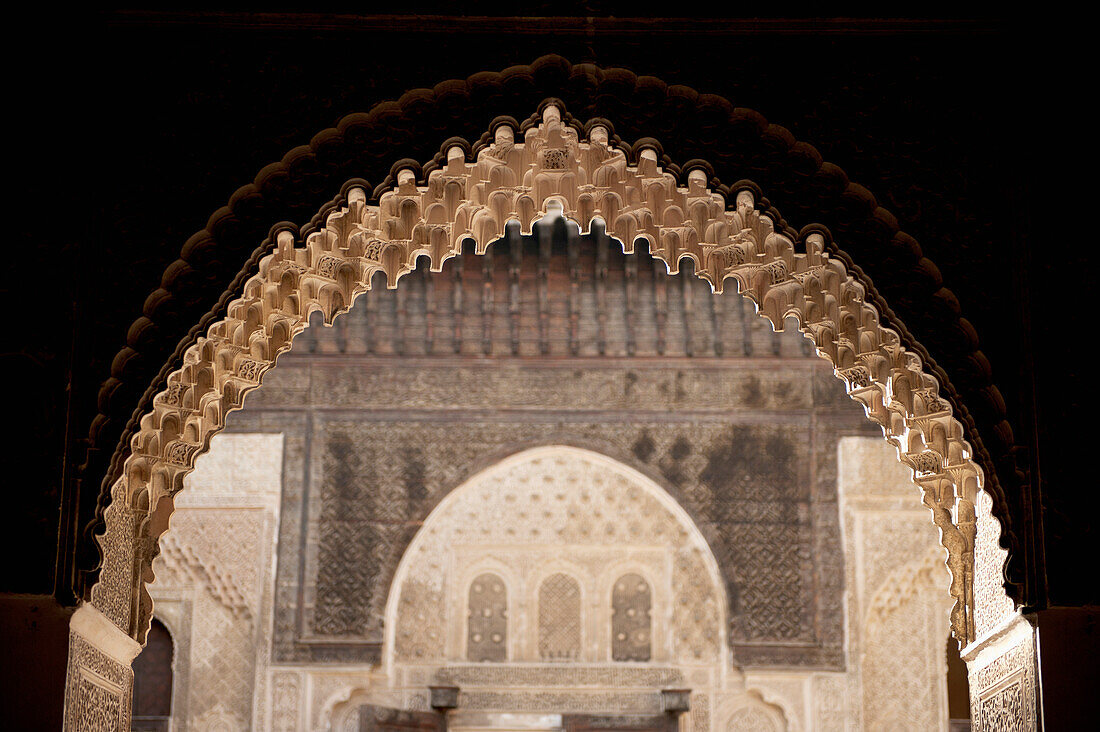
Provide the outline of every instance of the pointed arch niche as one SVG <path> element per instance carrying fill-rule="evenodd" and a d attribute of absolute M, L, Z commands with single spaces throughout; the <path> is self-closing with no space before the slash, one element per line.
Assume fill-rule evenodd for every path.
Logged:
<path fill-rule="evenodd" d="M 951 628 L 963 645 L 1002 631 L 1013 609 L 1000 584 L 1005 553 L 997 544 L 1000 532 L 982 488 L 983 476 L 958 420 L 919 355 L 904 347 L 898 334 L 880 323 L 880 312 L 866 300 L 867 289 L 828 248 L 828 231 L 808 225 L 800 235 L 787 228 L 751 181 L 724 187 L 711 180 L 703 163 L 686 166 L 686 187 L 659 165 L 656 149 L 637 142 L 633 161 L 611 136 L 609 123 L 594 119 L 584 126 L 564 115 L 559 104 L 548 102 L 522 126 L 500 118 L 477 147 L 449 146 L 419 181 L 411 168 L 402 168 L 376 191 L 376 206 L 361 187 L 348 187 L 345 204 L 330 212 L 323 227 L 299 243 L 285 230 L 221 321 L 214 322 L 193 345 L 141 421 L 104 515 L 103 566 L 90 600 L 74 615 L 66 696 L 66 725 L 74 729 L 105 716 L 128 729 L 133 659 L 140 650 L 153 612 L 147 589 L 158 536 L 167 528 L 173 497 L 230 412 L 238 407 L 318 310 L 327 326 L 382 277 L 391 289 L 426 256 L 435 273 L 472 238 L 476 254 L 483 254 L 513 220 L 529 235 L 536 222 L 566 217 L 586 233 L 600 226 L 630 254 L 641 239 L 673 275 L 686 257 L 717 294 L 736 289 L 778 331 L 786 325 L 799 328 L 893 445 L 919 488 L 913 495 L 931 511 L 951 574 Z"/>

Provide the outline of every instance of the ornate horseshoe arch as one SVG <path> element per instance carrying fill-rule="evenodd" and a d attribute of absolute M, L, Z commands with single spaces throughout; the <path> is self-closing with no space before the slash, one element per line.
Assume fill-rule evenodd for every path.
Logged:
<path fill-rule="evenodd" d="M 112 701 L 84 674 L 105 656 L 127 666 L 140 649 L 153 611 L 147 588 L 158 537 L 167 528 L 173 499 L 231 410 L 236 410 L 318 310 L 328 325 L 370 287 L 380 271 L 391 289 L 426 256 L 434 273 L 471 238 L 482 255 L 513 220 L 528 234 L 537 221 L 565 216 L 587 233 L 600 224 L 630 255 L 641 238 L 674 275 L 685 257 L 692 261 L 695 273 L 720 294 L 730 281 L 778 331 L 791 319 L 827 361 L 909 467 L 940 534 L 951 574 L 952 632 L 964 644 L 975 639 L 974 564 L 976 515 L 984 477 L 958 420 L 919 355 L 904 347 L 898 334 L 880 323 L 880 312 L 866 300 L 866 289 L 841 260 L 826 251 L 828 231 L 811 225 L 798 236 L 771 209 L 763 210 L 759 190 L 749 182 L 713 189 L 701 164 L 689 170 L 685 187 L 659 165 L 656 151 L 641 144 L 636 166 L 610 138 L 608 126 L 595 119 L 583 128 L 552 103 L 521 127 L 501 120 L 471 153 L 457 144 L 418 181 L 412 169 L 404 168 L 378 190 L 378 205 L 369 204 L 366 190 L 350 187 L 345 205 L 329 213 L 324 225 L 299 246 L 286 230 L 223 318 L 185 352 L 182 368 L 172 372 L 131 440 L 131 453 L 112 489 L 101 544 L 105 563 L 90 604 L 75 616 L 66 695 L 66 724 L 71 726 L 111 708 L 124 728 L 129 714 L 129 681 L 124 677 L 109 682 L 122 695 Z M 127 637 L 101 648 L 83 640 L 118 635 L 117 628 Z"/>

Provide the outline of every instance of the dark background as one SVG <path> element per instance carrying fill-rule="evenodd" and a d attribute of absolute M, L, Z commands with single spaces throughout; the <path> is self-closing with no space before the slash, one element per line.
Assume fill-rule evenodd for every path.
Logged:
<path fill-rule="evenodd" d="M 1075 472 L 1088 443 L 1080 415 L 1088 395 L 1083 367 L 1090 328 L 1091 242 L 1071 193 L 1092 149 L 1071 119 L 1088 98 L 1086 66 L 1062 54 L 1090 52 L 1071 33 L 1080 23 L 1035 9 L 1015 17 L 958 18 L 950 5 L 939 19 L 639 18 L 606 4 L 590 3 L 568 17 L 560 4 L 530 4 L 457 17 L 451 4 L 395 15 L 124 11 L 15 17 L 7 29 L 9 232 L 8 276 L 0 286 L 15 338 L 6 341 L 0 364 L 11 390 L 5 459 L 7 524 L 0 590 L 71 606 L 93 577 L 98 555 L 91 541 L 100 489 L 123 426 L 151 381 L 192 325 L 212 307 L 274 223 L 284 218 L 302 226 L 353 174 L 379 185 L 397 157 L 428 160 L 451 134 L 475 140 L 498 113 L 526 117 L 547 96 L 561 96 L 582 122 L 595 111 L 609 118 L 626 142 L 653 135 L 674 162 L 706 158 L 723 184 L 752 177 L 793 227 L 825 222 L 917 342 L 925 346 L 950 380 L 990 456 L 983 467 L 996 476 L 1013 532 L 1013 591 L 1031 607 L 1098 604 L 1094 560 L 1096 491 Z M 216 246 L 188 251 L 191 271 L 167 273 L 171 305 L 146 302 L 186 242 L 239 187 L 341 118 L 440 82 L 527 64 L 550 52 L 566 59 L 658 77 L 668 85 L 621 91 L 606 83 L 585 103 L 585 90 L 553 91 L 565 62 L 446 114 L 428 111 L 346 162 L 315 173 L 307 164 L 265 205 L 248 225 L 219 228 Z M 863 225 L 866 199 L 844 194 L 827 210 L 817 209 L 804 173 L 768 165 L 776 137 L 737 138 L 695 112 L 677 83 L 754 110 L 816 149 L 874 196 L 934 264 Z M 154 325 L 132 330 L 144 307 Z M 1082 355 L 1069 358 L 1069 337 L 1081 342 Z"/>

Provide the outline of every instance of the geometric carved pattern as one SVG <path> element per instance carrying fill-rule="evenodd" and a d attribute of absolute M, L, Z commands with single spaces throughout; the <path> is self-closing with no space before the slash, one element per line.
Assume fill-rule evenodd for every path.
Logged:
<path fill-rule="evenodd" d="M 1023 689 L 1021 682 L 1017 680 L 1009 684 L 992 694 L 981 699 L 979 703 L 978 715 L 979 721 L 976 729 L 993 730 L 1000 732 L 1024 732 L 1028 730 L 1024 713 Z"/>
<path fill-rule="evenodd" d="M 321 542 L 319 547 L 317 593 L 311 625 L 314 634 L 328 636 L 362 636 L 381 630 L 377 627 L 378 609 L 385 599 L 376 596 L 372 581 L 379 567 L 386 566 L 386 548 L 393 545 L 401 529 L 393 513 L 393 502 L 372 486 L 361 495 L 356 489 L 355 477 L 362 458 L 347 440 L 337 436 L 326 444 L 324 459 L 325 481 L 322 486 Z"/>
<path fill-rule="evenodd" d="M 732 364 L 719 370 L 693 368 L 691 363 L 648 370 L 633 389 L 642 392 L 635 407 L 622 395 L 623 383 L 636 376 L 630 365 L 602 364 L 593 359 L 572 369 L 524 368 L 526 384 L 499 377 L 504 368 L 448 369 L 426 364 L 396 366 L 402 358 L 372 358 L 372 367 L 352 368 L 355 360 L 336 355 L 336 329 L 314 329 L 319 358 L 297 352 L 288 354 L 242 415 L 253 429 L 284 405 L 294 409 L 307 373 L 315 395 L 299 409 L 340 405 L 338 416 L 317 416 L 308 432 L 311 436 L 313 461 L 324 456 L 324 470 L 312 477 L 309 513 L 321 519 L 308 525 L 303 606 L 289 587 L 279 592 L 285 598 L 286 624 L 279 624 L 276 656 L 284 661 L 318 658 L 321 644 L 309 646 L 297 633 L 328 636 L 323 653 L 341 652 L 345 661 L 365 652 L 366 642 L 376 655 L 380 651 L 384 633 L 380 630 L 392 577 L 414 530 L 476 464 L 526 444 L 546 444 L 548 423 L 540 416 L 543 406 L 586 416 L 553 427 L 555 442 L 600 445 L 601 453 L 616 455 L 660 477 L 704 532 L 718 562 L 728 596 L 736 599 L 728 637 L 740 661 L 750 665 L 805 664 L 842 668 L 842 560 L 837 553 L 838 534 L 823 523 L 830 520 L 836 432 L 813 427 L 806 412 L 787 416 L 778 395 L 797 393 L 797 405 L 836 415 L 847 430 L 862 430 L 862 415 L 816 359 L 800 360 L 756 383 L 763 396 L 746 403 L 746 390 L 729 388 L 740 373 L 756 371 Z M 730 424 L 718 409 L 741 410 L 758 406 L 776 411 L 785 424 L 747 424 L 734 413 Z M 374 293 L 356 303 L 348 317 L 390 311 L 396 290 Z M 608 544 L 636 543 L 635 528 L 644 531 L 655 517 L 611 523 Z M 667 404 L 672 416 L 681 408 L 706 410 L 713 416 L 702 422 L 661 422 L 649 415 Z M 417 274 L 410 283 L 402 280 L 409 297 L 401 305 L 413 312 L 413 294 L 422 291 L 428 275 Z M 618 393 L 620 410 L 592 416 L 591 404 L 605 408 L 604 395 Z M 398 412 L 407 394 L 423 399 L 410 407 L 422 415 L 412 420 Z M 503 419 L 477 413 L 491 407 L 512 413 Z M 448 395 L 461 391 L 460 404 L 471 409 L 464 417 Z M 644 401 L 668 383 L 666 400 Z M 692 644 L 703 650 L 716 636 L 700 638 Z M 284 527 L 285 548 L 299 539 Z M 372 412 L 393 409 L 394 417 L 376 418 Z M 515 496 L 525 507 L 538 510 L 522 494 Z M 344 462 L 328 459 L 330 452 L 349 456 Z M 349 331 L 349 348 L 363 332 Z M 816 463 L 816 477 L 805 466 Z"/>
<path fill-rule="evenodd" d="M 970 672 L 971 708 L 974 713 L 973 728 L 977 732 L 991 732 L 1005 730 L 1018 730 L 1029 732 L 1038 729 L 1037 700 L 1036 657 L 1034 640 L 1026 621 L 1021 618 L 1016 620 L 1016 627 L 1024 630 L 1015 632 L 1017 641 L 987 665 L 975 672 Z"/>
<path fill-rule="evenodd" d="M 567 574 L 557 573 L 546 578 L 542 583 L 539 590 L 539 607 L 538 620 L 539 624 L 538 645 L 540 660 L 554 662 L 579 660 L 581 646 L 581 596 L 579 583 Z"/>
<path fill-rule="evenodd" d="M 617 580 L 612 591 L 612 660 L 617 661 L 649 661 L 651 656 L 651 613 L 652 600 L 650 587 L 642 576 L 633 573 L 624 575 Z"/>
<path fill-rule="evenodd" d="M 135 512 L 129 507 L 127 499 L 122 496 L 124 489 L 119 484 L 112 493 L 116 498 L 104 514 L 106 533 L 99 539 L 104 559 L 100 578 L 92 591 L 92 603 L 123 631 L 133 635 L 131 623 L 133 612 L 133 577 L 137 544 L 134 537 L 137 533 L 135 523 Z"/>
<path fill-rule="evenodd" d="M 676 572 L 674 576 L 673 595 L 676 599 L 673 612 L 675 638 L 679 647 L 679 656 L 682 660 L 711 661 L 717 660 L 717 651 L 720 645 L 719 626 L 715 620 L 722 615 L 719 596 L 711 587 L 712 580 L 700 548 L 694 548 L 689 552 L 680 552 L 675 559 Z"/>
<path fill-rule="evenodd" d="M 863 692 L 863 721 L 867 729 L 934 729 L 943 710 L 941 697 L 945 676 L 942 643 L 935 642 L 947 634 L 943 622 L 944 604 L 940 598 L 943 569 L 941 548 L 933 547 L 932 552 L 923 562 L 913 561 L 896 571 L 876 593 L 866 616 L 860 662 Z"/>
<path fill-rule="evenodd" d="M 222 569 L 210 557 L 202 558 L 196 553 L 196 531 L 177 532 L 161 538 L 161 553 L 157 560 L 158 565 L 163 564 L 163 571 L 173 573 L 175 581 L 179 584 L 185 576 L 198 585 L 205 588 L 238 619 L 252 619 L 250 603 L 256 600 L 250 596 L 252 589 L 235 580 L 232 574 Z M 255 546 L 255 542 L 242 542 L 242 544 L 232 543 L 231 546 Z"/>
<path fill-rule="evenodd" d="M 369 287 L 374 273 L 383 272 L 391 289 L 425 255 L 436 273 L 472 237 L 478 255 L 503 234 L 507 221 L 517 219 L 526 233 L 539 218 L 569 216 L 586 232 L 597 217 L 630 254 L 638 237 L 648 239 L 650 251 L 675 275 L 684 256 L 718 293 L 730 277 L 777 330 L 791 317 L 835 370 L 912 470 L 949 555 L 953 633 L 963 642 L 974 638 L 972 599 L 975 501 L 982 479 L 960 425 L 919 356 L 903 347 L 897 333 L 879 324 L 880 315 L 842 261 L 825 252 L 825 238 L 817 232 L 805 236 L 803 252 L 757 208 L 751 191 L 738 191 L 731 211 L 724 196 L 707 188 L 706 174 L 693 170 L 685 188 L 658 166 L 654 152 L 643 149 L 637 166 L 630 166 L 623 151 L 609 144 L 607 128 L 595 125 L 584 142 L 553 105 L 545 107 L 541 124 L 528 127 L 521 143 L 507 124 L 497 128 L 495 142 L 469 163 L 459 147 L 448 151 L 446 162 L 419 187 L 411 171 L 398 171 L 396 187 L 370 207 L 362 190 L 352 189 L 346 207 L 329 214 L 325 225 L 297 249 L 290 234 L 279 235 L 277 250 L 263 259 L 241 297 L 228 304 L 227 317 L 214 323 L 184 354 L 182 367 L 171 373 L 131 440 L 131 452 L 111 493 L 112 502 L 146 512 L 183 488 L 183 479 L 225 420 L 303 329 L 315 309 L 330 323 Z M 142 641 L 152 610 L 145 585 L 157 537 L 143 520 L 136 533 L 122 533 L 109 522 L 101 543 L 105 574 L 120 557 L 134 569 L 103 577 L 92 601 L 124 631 Z"/>
<path fill-rule="evenodd" d="M 981 491 L 976 502 L 976 530 L 974 566 L 975 585 L 974 590 L 975 612 L 975 627 L 977 635 L 981 636 L 993 630 L 1014 612 L 1013 602 L 1006 596 L 1002 585 L 1001 570 L 1007 560 L 1007 551 L 999 545 L 1000 527 L 998 520 L 992 515 L 992 499 L 989 493 Z"/>
<path fill-rule="evenodd" d="M 114 732 L 131 729 L 131 699 L 133 683 L 132 669 L 115 661 L 75 632 L 70 631 L 68 668 L 65 695 L 64 729 L 94 732 Z"/>
<path fill-rule="evenodd" d="M 469 595 L 467 660 L 477 662 L 502 662 L 506 660 L 507 650 L 507 590 L 502 580 L 494 574 L 481 574 L 470 584 Z"/>
<path fill-rule="evenodd" d="M 837 487 L 845 528 L 845 554 L 847 561 L 850 679 L 856 682 L 837 692 L 817 691 L 819 703 L 826 704 L 825 694 L 838 694 L 835 719 L 845 719 L 863 729 L 938 729 L 946 716 L 945 701 L 946 669 L 943 642 L 949 634 L 950 597 L 945 591 L 947 575 L 943 560 L 943 549 L 929 530 L 927 513 L 915 510 L 911 500 L 915 490 L 910 478 L 889 448 L 872 438 L 841 438 Z M 826 710 L 824 706 L 819 708 L 819 723 Z"/>
<path fill-rule="evenodd" d="M 200 720 L 213 725 L 229 719 L 241 728 L 266 728 L 266 719 L 252 716 L 266 712 L 267 629 L 272 611 L 270 593 L 277 502 L 281 493 L 282 436 L 267 434 L 219 434 L 188 479 L 186 492 L 176 497 L 171 530 L 161 537 L 161 551 L 153 563 L 157 578 L 150 590 L 158 606 L 177 613 L 163 615 L 177 638 L 177 667 L 180 671 L 173 703 L 173 727 L 200 728 Z"/>
<path fill-rule="evenodd" d="M 683 673 L 677 668 L 654 666 L 567 666 L 524 664 L 518 665 L 484 666 L 464 666 L 442 667 L 434 676 L 434 684 L 459 686 L 464 689 L 475 687 L 572 687 L 576 686 L 599 687 L 642 687 L 665 688 L 682 686 L 685 681 Z"/>
<path fill-rule="evenodd" d="M 443 594 L 437 584 L 410 578 L 401 585 L 397 617 L 393 621 L 398 627 L 395 645 L 395 653 L 398 658 L 412 660 L 430 658 L 442 652 L 444 618 L 443 613 Z"/>

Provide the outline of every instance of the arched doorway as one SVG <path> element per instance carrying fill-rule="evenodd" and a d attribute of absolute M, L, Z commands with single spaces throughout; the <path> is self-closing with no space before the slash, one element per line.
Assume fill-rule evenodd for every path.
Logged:
<path fill-rule="evenodd" d="M 418 186 L 411 171 L 398 171 L 395 190 L 383 195 L 377 208 L 367 205 L 365 191 L 351 189 L 347 208 L 330 216 L 325 230 L 310 237 L 304 249 L 295 249 L 292 236 L 280 236 L 279 245 L 230 310 L 189 353 L 184 368 L 172 375 L 133 442 L 134 450 L 108 508 L 104 569 L 90 608 L 74 624 L 74 633 L 87 640 L 82 623 L 143 638 L 152 607 L 146 590 L 151 544 L 166 526 L 173 496 L 211 437 L 316 310 L 330 323 L 383 271 L 391 288 L 425 255 L 437 271 L 465 237 L 473 238 L 481 254 L 512 218 L 528 231 L 536 218 L 568 216 L 586 229 L 600 219 L 629 253 L 641 237 L 674 274 L 683 258 L 692 259 L 696 273 L 719 291 L 728 277 L 777 328 L 792 317 L 841 377 L 913 470 L 940 532 L 952 573 L 952 626 L 958 639 L 976 639 L 983 619 L 1000 624 L 1005 608 L 996 575 L 1004 556 L 995 541 L 974 543 L 983 526 L 991 540 L 998 534 L 992 516 L 979 510 L 981 470 L 974 464 L 961 427 L 916 354 L 902 348 L 897 334 L 879 325 L 877 309 L 863 301 L 864 290 L 839 259 L 828 256 L 824 234 L 810 230 L 801 240 L 755 208 L 756 197 L 750 184 L 730 192 L 736 208 L 728 212 L 724 195 L 707 189 L 707 174 L 693 169 L 684 188 L 659 168 L 653 150 L 643 149 L 635 166 L 611 143 L 606 126 L 592 125 L 584 142 L 552 103 L 523 129 L 524 143 L 515 142 L 516 130 L 504 123 L 471 164 L 459 147 L 448 150 L 426 186 Z M 69 720 L 80 719 L 81 699 L 94 692 L 76 678 L 70 669 Z M 116 660 L 128 663 L 136 645 L 120 638 Z M 998 607 L 988 619 L 977 617 L 974 608 Z"/>

